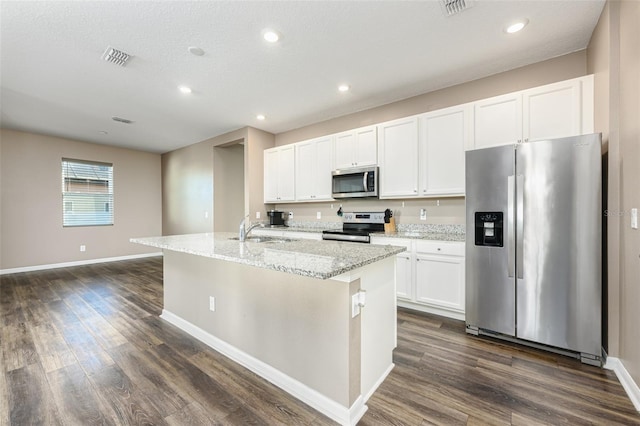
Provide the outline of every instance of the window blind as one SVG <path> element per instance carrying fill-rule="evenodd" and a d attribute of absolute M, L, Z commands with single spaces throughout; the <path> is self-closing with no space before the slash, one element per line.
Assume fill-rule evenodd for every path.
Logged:
<path fill-rule="evenodd" d="M 63 226 L 88 226 L 113 225 L 114 221 L 113 206 L 114 196 L 113 173 L 113 164 L 62 158 L 62 192 Z"/>

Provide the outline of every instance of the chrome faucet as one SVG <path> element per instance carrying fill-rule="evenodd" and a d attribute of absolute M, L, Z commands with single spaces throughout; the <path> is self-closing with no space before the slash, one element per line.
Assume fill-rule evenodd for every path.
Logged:
<path fill-rule="evenodd" d="M 239 226 L 239 240 L 240 242 L 244 242 L 247 237 L 252 230 L 257 227 L 264 227 L 264 224 L 259 222 L 252 225 L 250 225 L 248 229 L 245 229 L 245 222 L 249 215 L 246 215 L 242 220 Z"/>

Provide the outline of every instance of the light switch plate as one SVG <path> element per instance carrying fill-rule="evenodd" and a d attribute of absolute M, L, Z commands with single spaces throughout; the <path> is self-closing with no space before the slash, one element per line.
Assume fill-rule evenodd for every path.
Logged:
<path fill-rule="evenodd" d="M 214 296 L 210 296 L 209 301 L 209 310 L 213 312 L 215 311 L 215 298 Z"/>
<path fill-rule="evenodd" d="M 638 229 L 638 209 L 636 208 L 632 208 L 631 211 L 631 228 L 634 229 Z"/>
<path fill-rule="evenodd" d="M 425 208 L 421 208 L 423 209 L 420 209 L 420 220 L 426 220 L 427 218 L 427 212 Z"/>
<path fill-rule="evenodd" d="M 289 220 L 292 220 L 294 215 L 293 212 L 289 212 L 288 214 L 289 218 Z"/>

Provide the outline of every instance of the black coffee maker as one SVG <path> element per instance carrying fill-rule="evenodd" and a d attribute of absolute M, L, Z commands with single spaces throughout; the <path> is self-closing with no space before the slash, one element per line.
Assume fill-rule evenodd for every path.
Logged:
<path fill-rule="evenodd" d="M 286 226 L 285 221 L 285 212 L 273 210 L 269 210 L 271 211 L 267 211 L 267 215 L 269 218 L 269 225 L 272 226 Z"/>

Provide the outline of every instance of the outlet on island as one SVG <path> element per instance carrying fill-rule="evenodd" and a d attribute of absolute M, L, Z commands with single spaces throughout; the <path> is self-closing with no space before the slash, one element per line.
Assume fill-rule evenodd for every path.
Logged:
<path fill-rule="evenodd" d="M 86 250 L 86 246 L 84 245 L 80 245 L 80 252 L 85 252 Z"/>

